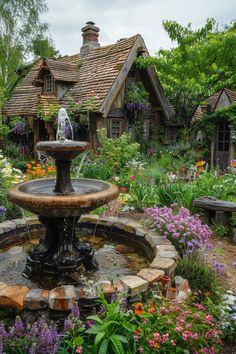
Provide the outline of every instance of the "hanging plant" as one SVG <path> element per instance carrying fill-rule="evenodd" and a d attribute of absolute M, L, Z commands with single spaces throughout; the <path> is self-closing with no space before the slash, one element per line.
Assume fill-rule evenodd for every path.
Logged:
<path fill-rule="evenodd" d="M 149 97 L 149 93 L 146 90 L 142 82 L 138 81 L 140 82 L 134 83 L 132 83 L 129 87 L 128 85 L 127 92 L 125 98 L 126 106 L 128 110 L 133 111 L 146 111 L 150 109 Z"/>

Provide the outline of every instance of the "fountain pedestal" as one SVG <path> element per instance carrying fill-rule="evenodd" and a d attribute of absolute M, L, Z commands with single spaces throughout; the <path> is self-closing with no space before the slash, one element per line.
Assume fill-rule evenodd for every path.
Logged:
<path fill-rule="evenodd" d="M 75 227 L 79 218 L 82 213 L 90 211 L 102 205 L 107 203 L 118 196 L 118 188 L 110 183 L 102 181 L 87 179 L 77 179 L 71 180 L 70 173 L 70 168 L 71 160 L 80 153 L 88 148 L 88 143 L 68 140 L 63 141 L 45 142 L 39 142 L 36 146 L 37 150 L 43 151 L 54 158 L 57 166 L 57 174 L 56 179 L 40 179 L 22 183 L 10 188 L 8 195 L 8 199 L 14 203 L 38 215 L 40 221 L 46 226 L 46 236 L 29 254 L 23 274 L 24 277 L 29 278 L 40 275 L 44 273 L 48 275 L 67 275 L 74 272 L 82 263 L 87 270 L 92 270 L 97 268 L 97 264 L 94 258 L 94 252 L 92 248 L 89 244 L 80 243 L 78 236 L 75 235 Z"/>
<path fill-rule="evenodd" d="M 40 216 L 39 221 L 46 226 L 46 235 L 39 245 L 32 250 L 28 256 L 25 268 L 23 272 L 23 277 L 30 278 L 35 274 L 43 273 L 49 275 L 61 274 L 65 276 L 76 271 L 82 263 L 86 270 L 97 270 L 97 263 L 94 257 L 94 251 L 91 245 L 85 243 L 81 243 L 75 235 L 75 226 L 79 218 L 80 217 L 58 218 L 48 218 Z"/>

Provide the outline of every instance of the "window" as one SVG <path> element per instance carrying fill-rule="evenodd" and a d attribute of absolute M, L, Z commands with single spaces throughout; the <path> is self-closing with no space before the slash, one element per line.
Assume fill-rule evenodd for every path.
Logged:
<path fill-rule="evenodd" d="M 111 119 L 111 137 L 115 139 L 120 137 L 122 129 L 122 120 L 120 119 L 113 119 L 115 118 Z"/>
<path fill-rule="evenodd" d="M 229 151 L 229 148 L 230 136 L 228 122 L 225 120 L 221 120 L 223 121 L 220 121 L 218 126 L 217 143 L 218 151 L 222 151 L 227 152 Z"/>
<path fill-rule="evenodd" d="M 53 80 L 51 75 L 46 75 L 44 81 L 44 89 L 45 93 L 52 93 L 53 91 Z"/>

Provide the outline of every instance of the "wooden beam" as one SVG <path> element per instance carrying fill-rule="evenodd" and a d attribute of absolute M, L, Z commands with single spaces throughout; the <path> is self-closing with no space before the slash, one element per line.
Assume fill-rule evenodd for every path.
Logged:
<path fill-rule="evenodd" d="M 102 104 L 99 110 L 99 112 L 103 114 L 103 117 L 107 117 L 108 113 L 110 110 L 112 104 L 122 85 L 128 74 L 129 70 L 130 70 L 137 55 L 137 49 L 141 46 L 145 47 L 146 49 L 145 44 L 141 36 L 138 36 L 135 42 L 133 47 L 130 52 L 127 59 L 118 75 L 109 92 Z"/>

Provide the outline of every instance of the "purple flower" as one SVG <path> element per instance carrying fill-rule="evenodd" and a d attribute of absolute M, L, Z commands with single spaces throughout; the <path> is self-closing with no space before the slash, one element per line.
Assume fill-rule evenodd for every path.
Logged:
<path fill-rule="evenodd" d="M 6 340 L 9 336 L 5 328 L 3 323 L 1 321 L 0 323 L 0 337 L 4 340 Z"/>
<path fill-rule="evenodd" d="M 70 319 L 66 319 L 64 322 L 64 331 L 68 331 L 72 329 L 72 321 Z"/>
<path fill-rule="evenodd" d="M 80 318 L 80 310 L 78 306 L 78 305 L 75 304 L 75 306 L 74 304 L 71 310 L 71 315 L 75 317 Z"/>
<path fill-rule="evenodd" d="M 233 268 L 235 268 L 236 270 L 236 262 L 233 262 L 232 264 Z"/>
<path fill-rule="evenodd" d="M 0 216 L 6 213 L 7 209 L 3 206 L 0 206 Z"/>

